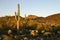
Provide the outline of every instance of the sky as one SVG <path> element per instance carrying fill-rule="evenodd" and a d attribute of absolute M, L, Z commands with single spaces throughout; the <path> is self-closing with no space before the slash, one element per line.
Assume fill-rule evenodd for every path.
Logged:
<path fill-rule="evenodd" d="M 60 0 L 0 0 L 0 16 L 13 16 L 15 11 L 17 12 L 18 8 L 17 7 L 18 2 L 20 5 L 20 9 L 21 13 L 20 11 L 20 16 L 24 17 L 26 13 L 27 17 L 29 15 L 35 15 L 40 17 L 41 16 L 45 17 L 51 15 L 55 14 L 60 13 Z"/>

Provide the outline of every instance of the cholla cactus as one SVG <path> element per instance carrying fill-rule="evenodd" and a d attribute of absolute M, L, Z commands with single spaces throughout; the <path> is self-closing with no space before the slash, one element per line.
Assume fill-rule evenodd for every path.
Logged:
<path fill-rule="evenodd" d="M 30 33 L 30 35 L 34 36 L 38 36 L 38 30 L 31 30 Z"/>
<path fill-rule="evenodd" d="M 9 36 L 12 32 L 12 30 L 8 30 L 8 31 Z"/>

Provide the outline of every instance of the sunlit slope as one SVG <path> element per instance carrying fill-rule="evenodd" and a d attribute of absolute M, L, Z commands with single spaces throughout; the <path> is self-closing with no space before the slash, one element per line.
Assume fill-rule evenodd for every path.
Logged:
<path fill-rule="evenodd" d="M 28 16 L 24 18 L 22 17 L 20 17 L 20 21 L 19 24 L 20 22 L 20 27 L 34 27 L 36 30 L 36 28 L 39 29 L 37 27 L 41 28 L 43 26 L 41 25 L 48 26 L 46 25 L 52 26 L 50 25 L 60 26 L 60 13 L 52 15 L 51 15 L 47 17 L 40 17 L 33 15 Z M 6 27 L 15 28 L 16 28 L 16 21 L 14 16 L 7 16 L 3 17 L 0 17 L 0 28 Z"/>

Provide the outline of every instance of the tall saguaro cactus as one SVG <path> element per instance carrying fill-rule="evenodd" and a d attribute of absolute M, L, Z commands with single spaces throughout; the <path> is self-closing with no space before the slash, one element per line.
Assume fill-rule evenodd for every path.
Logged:
<path fill-rule="evenodd" d="M 18 3 L 18 20 L 20 20 L 20 17 L 19 19 L 20 15 L 20 5 Z"/>
<path fill-rule="evenodd" d="M 20 15 L 20 5 L 18 3 L 18 15 L 15 11 L 15 19 L 17 22 L 17 31 L 19 31 L 19 27 Z"/>

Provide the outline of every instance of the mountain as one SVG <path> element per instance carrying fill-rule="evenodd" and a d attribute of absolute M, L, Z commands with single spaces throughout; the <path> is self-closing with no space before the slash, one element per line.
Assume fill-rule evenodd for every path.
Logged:
<path fill-rule="evenodd" d="M 33 15 L 29 15 L 25 18 L 30 19 L 35 19 L 39 17 L 34 15 Z"/>
<path fill-rule="evenodd" d="M 58 20 L 60 20 L 59 17 L 60 19 L 60 13 L 56 13 L 58 14 L 51 15 L 45 18 L 47 19 Z"/>
<path fill-rule="evenodd" d="M 20 17 L 20 26 L 28 25 L 28 27 L 31 23 L 31 25 L 35 24 L 34 25 L 39 23 L 52 24 L 56 25 L 56 24 L 60 26 L 60 13 L 52 15 L 51 15 L 47 17 L 40 17 L 33 15 L 29 15 L 26 17 L 27 19 L 24 18 L 22 17 Z M 0 27 L 2 27 L 6 26 L 7 27 L 8 26 L 14 28 L 16 27 L 16 21 L 14 16 L 6 16 L 4 17 L 0 17 Z M 28 21 L 27 18 L 28 19 L 29 19 Z M 31 19 L 33 20 L 29 20 Z M 27 24 L 26 22 L 27 21 Z"/>
<path fill-rule="evenodd" d="M 51 15 L 45 18 L 45 20 L 48 20 L 50 22 L 55 22 L 56 24 L 60 24 L 60 13 L 56 13 L 58 14 Z"/>

